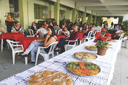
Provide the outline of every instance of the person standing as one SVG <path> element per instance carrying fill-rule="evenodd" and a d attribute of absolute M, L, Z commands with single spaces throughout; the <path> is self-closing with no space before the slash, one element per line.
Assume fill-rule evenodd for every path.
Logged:
<path fill-rule="evenodd" d="M 8 17 L 5 21 L 5 25 L 7 26 L 7 32 L 11 32 L 12 25 L 13 27 L 14 25 L 14 19 L 12 19 L 12 14 L 10 13 L 8 13 Z"/>

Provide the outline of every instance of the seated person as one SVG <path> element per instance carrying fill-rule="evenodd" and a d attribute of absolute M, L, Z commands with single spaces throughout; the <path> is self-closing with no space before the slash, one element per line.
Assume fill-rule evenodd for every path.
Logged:
<path fill-rule="evenodd" d="M 124 33 L 122 29 L 123 29 L 123 25 L 121 25 L 120 24 L 119 29 L 120 30 L 116 31 L 116 35 L 113 36 L 112 39 L 119 39 L 122 33 Z"/>
<path fill-rule="evenodd" d="M 118 26 L 119 25 L 115 24 L 113 29 L 111 29 L 117 31 L 118 30 Z"/>
<path fill-rule="evenodd" d="M 70 39 L 65 38 L 61 38 L 59 43 L 56 49 L 54 50 L 58 50 L 61 49 L 61 53 L 65 51 L 64 45 L 68 43 L 69 40 L 76 40 L 79 36 L 78 26 L 74 26 L 73 29 L 75 31 L 72 32 L 70 37 L 68 38 Z"/>
<path fill-rule="evenodd" d="M 48 29 L 48 35 L 47 33 L 46 38 L 32 41 L 32 42 L 29 46 L 25 51 L 25 52 L 20 55 L 20 57 L 24 57 L 28 55 L 30 51 L 31 53 L 31 61 L 30 59 L 29 63 L 34 63 L 35 61 L 35 53 L 37 52 L 38 48 L 38 46 L 41 46 L 46 47 L 52 43 L 58 40 L 57 39 L 57 38 L 55 34 L 54 28 L 51 26 L 49 26 Z M 41 49 L 40 53 L 41 52 L 45 54 L 47 54 L 49 51 L 50 47 L 46 49 Z M 43 42 L 44 42 L 44 43 L 43 44 Z"/>
<path fill-rule="evenodd" d="M 36 32 L 38 28 L 39 27 L 37 27 L 35 22 L 33 22 L 31 27 L 30 27 L 33 31 L 35 34 Z"/>
<path fill-rule="evenodd" d="M 59 29 L 60 29 L 57 25 L 56 21 L 54 24 L 54 28 L 57 35 Z"/>
<path fill-rule="evenodd" d="M 61 31 L 61 35 L 65 35 L 67 38 L 70 37 L 70 32 L 68 31 L 66 26 L 65 26 L 63 31 Z"/>
<path fill-rule="evenodd" d="M 53 23 L 51 22 L 50 21 L 49 26 L 53 26 Z"/>
<path fill-rule="evenodd" d="M 84 35 L 82 36 L 85 38 L 89 35 L 87 34 L 91 31 L 90 30 L 88 26 L 89 26 L 87 23 L 85 30 L 83 30 Z"/>
<path fill-rule="evenodd" d="M 108 25 L 106 24 L 105 23 L 104 27 L 106 30 L 107 32 L 108 28 Z"/>
<path fill-rule="evenodd" d="M 48 24 L 47 24 L 43 27 L 43 24 L 42 27 L 41 27 L 36 31 L 35 35 L 37 35 L 38 34 L 40 38 L 45 38 L 43 37 L 47 34 L 47 30 Z"/>
<path fill-rule="evenodd" d="M 7 32 L 7 30 L 2 27 L 1 28 L 1 23 L 0 26 L 0 35 Z M 4 40 L 3 38 L 3 47 L 6 48 L 7 43 L 5 38 Z M 1 44 L 1 40 L 0 42 Z"/>
<path fill-rule="evenodd" d="M 66 26 L 67 26 L 66 22 L 64 22 L 63 26 L 62 24 L 62 29 Z"/>
<path fill-rule="evenodd" d="M 24 30 L 22 26 L 20 26 L 20 22 L 15 22 L 15 26 L 12 27 L 11 32 L 14 33 L 24 33 Z"/>
<path fill-rule="evenodd" d="M 92 22 L 89 26 L 90 30 L 93 26 L 93 25 Z"/>

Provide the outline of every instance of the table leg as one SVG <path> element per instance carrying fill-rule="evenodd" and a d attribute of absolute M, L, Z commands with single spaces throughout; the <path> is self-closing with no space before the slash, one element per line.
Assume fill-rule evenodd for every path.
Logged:
<path fill-rule="evenodd" d="M 1 53 L 3 50 L 3 38 L 1 41 Z"/>

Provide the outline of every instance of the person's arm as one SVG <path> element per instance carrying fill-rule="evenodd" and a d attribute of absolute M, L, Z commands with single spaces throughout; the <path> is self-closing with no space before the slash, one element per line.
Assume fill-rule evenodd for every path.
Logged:
<path fill-rule="evenodd" d="M 87 28 L 83 33 L 85 33 L 89 30 Z"/>
<path fill-rule="evenodd" d="M 54 37 L 51 37 L 48 42 L 46 42 L 44 43 L 44 47 L 46 47 L 52 43 L 56 41 Z M 46 40 L 45 39 L 45 41 L 46 41 Z"/>
<path fill-rule="evenodd" d="M 38 42 L 41 42 L 45 41 L 45 38 L 42 39 L 36 40 L 34 40 L 30 43 Z"/>
<path fill-rule="evenodd" d="M 24 33 L 24 31 L 23 27 L 21 27 L 19 33 Z"/>

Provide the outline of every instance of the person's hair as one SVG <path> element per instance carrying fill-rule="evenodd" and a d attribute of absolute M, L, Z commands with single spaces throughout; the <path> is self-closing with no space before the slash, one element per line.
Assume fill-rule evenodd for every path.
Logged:
<path fill-rule="evenodd" d="M 55 34 L 56 36 L 55 31 L 53 26 L 49 26 L 47 27 L 51 29 L 52 33 L 51 37 L 55 36 Z"/>
<path fill-rule="evenodd" d="M 114 29 L 117 25 L 116 23 L 114 26 Z"/>
<path fill-rule="evenodd" d="M 122 25 L 120 25 L 121 29 L 124 30 L 124 26 Z"/>
<path fill-rule="evenodd" d="M 57 25 L 56 21 L 54 24 L 55 25 Z"/>
<path fill-rule="evenodd" d="M 106 24 L 104 24 L 104 29 L 106 25 L 109 26 Z"/>
<path fill-rule="evenodd" d="M 12 13 L 7 13 L 11 15 L 11 19 L 13 17 Z"/>
<path fill-rule="evenodd" d="M 15 24 L 20 23 L 19 21 L 15 21 Z"/>
<path fill-rule="evenodd" d="M 83 26 L 84 28 L 84 25 L 87 23 L 84 23 Z"/>
<path fill-rule="evenodd" d="M 113 21 L 112 23 L 111 21 L 111 25 L 114 25 Z"/>
<path fill-rule="evenodd" d="M 32 23 L 33 26 L 33 23 L 37 24 L 34 22 L 33 22 Z"/>

